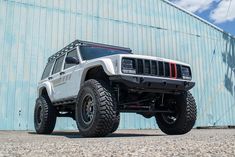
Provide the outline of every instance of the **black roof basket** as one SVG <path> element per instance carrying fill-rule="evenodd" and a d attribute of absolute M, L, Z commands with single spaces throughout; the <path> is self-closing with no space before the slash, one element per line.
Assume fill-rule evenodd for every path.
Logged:
<path fill-rule="evenodd" d="M 62 55 L 78 46 L 88 46 L 99 47 L 103 48 L 112 49 L 118 50 L 125 51 L 129 53 L 130 53 L 133 51 L 129 48 L 128 48 L 116 46 L 104 44 L 91 42 L 87 41 L 75 40 L 75 41 L 71 43 L 53 55 L 48 58 L 48 62 L 49 62 L 57 58 Z"/>

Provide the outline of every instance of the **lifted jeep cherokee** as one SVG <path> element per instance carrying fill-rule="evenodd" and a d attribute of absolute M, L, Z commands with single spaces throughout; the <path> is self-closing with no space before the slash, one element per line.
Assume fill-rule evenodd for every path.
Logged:
<path fill-rule="evenodd" d="M 120 119 L 120 112 L 132 112 L 143 115 L 146 119 L 154 116 L 159 127 L 164 133 L 171 135 L 185 134 L 191 130 L 195 123 L 196 119 L 196 104 L 194 99 L 189 90 L 196 84 L 190 80 L 192 79 L 190 66 L 184 63 L 162 58 L 132 54 L 131 49 L 127 48 L 76 40 L 61 50 L 50 57 L 42 75 L 41 80 L 38 85 L 38 96 L 35 107 L 34 118 L 35 129 L 38 134 L 50 134 L 54 129 L 57 117 L 71 117 L 76 121 L 80 134 L 85 137 L 96 137 L 105 136 L 117 130 Z"/>

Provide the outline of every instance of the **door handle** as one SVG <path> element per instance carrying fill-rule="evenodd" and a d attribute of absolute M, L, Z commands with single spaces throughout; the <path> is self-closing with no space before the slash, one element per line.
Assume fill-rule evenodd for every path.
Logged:
<path fill-rule="evenodd" d="M 49 80 L 53 79 L 53 77 L 48 77 L 48 81 Z"/>
<path fill-rule="evenodd" d="M 66 73 L 64 72 L 60 72 L 60 75 L 64 75 Z"/>

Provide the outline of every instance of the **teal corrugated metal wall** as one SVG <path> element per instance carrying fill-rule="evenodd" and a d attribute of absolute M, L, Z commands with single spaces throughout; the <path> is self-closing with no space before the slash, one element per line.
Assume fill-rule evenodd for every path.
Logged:
<path fill-rule="evenodd" d="M 193 77 L 196 82 L 196 86 L 192 91 L 198 106 L 198 115 L 197 126 L 218 125 L 235 125 L 235 39 L 208 24 L 161 0 L 49 0 L 0 0 L 0 129 L 9 130 L 18 130 L 33 129 L 33 114 L 34 104 L 36 97 L 36 87 L 48 57 L 72 41 L 78 39 L 117 45 L 129 47 L 133 49 L 134 53 L 169 58 L 186 62 L 192 65 L 193 73 Z M 157 127 L 154 119 L 144 119 L 140 115 L 132 114 L 123 114 L 121 118 L 121 123 L 120 128 L 153 128 Z M 75 124 L 71 119 L 59 118 L 57 125 L 57 129 L 69 129 L 76 128 Z"/>

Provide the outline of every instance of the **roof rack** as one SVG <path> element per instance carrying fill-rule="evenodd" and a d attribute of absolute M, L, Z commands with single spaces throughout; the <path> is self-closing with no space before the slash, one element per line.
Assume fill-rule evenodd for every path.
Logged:
<path fill-rule="evenodd" d="M 104 44 L 91 42 L 87 41 L 76 40 L 74 41 L 59 51 L 48 58 L 48 62 L 49 62 L 65 54 L 69 51 L 77 47 L 78 46 L 93 46 L 97 47 L 106 48 L 112 49 L 125 51 L 131 53 L 132 50 L 129 48 L 116 46 Z"/>

